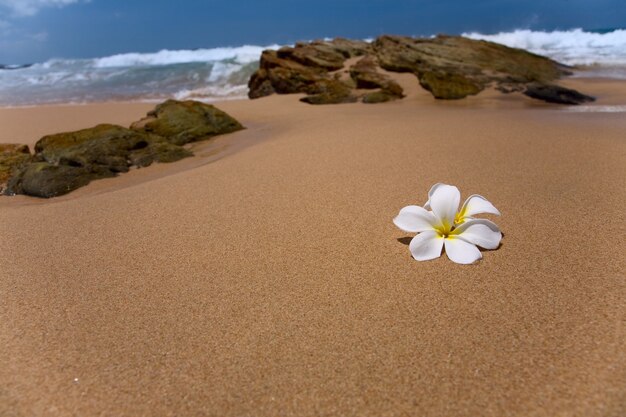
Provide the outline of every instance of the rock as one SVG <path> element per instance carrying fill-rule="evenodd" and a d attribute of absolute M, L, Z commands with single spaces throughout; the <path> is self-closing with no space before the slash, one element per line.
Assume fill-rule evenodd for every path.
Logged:
<path fill-rule="evenodd" d="M 315 84 L 309 87 L 306 91 L 310 95 L 299 100 L 311 104 L 337 104 L 357 101 L 357 97 L 352 94 L 352 89 L 342 81 L 334 79 L 322 80 Z"/>
<path fill-rule="evenodd" d="M 188 152 L 181 152 L 181 147 L 170 143 L 163 137 L 149 133 L 129 129 L 119 126 L 108 124 L 102 124 L 91 128 L 76 131 L 45 136 L 36 143 L 35 150 L 37 158 L 54 165 L 67 165 L 77 167 L 84 167 L 91 171 L 98 172 L 104 170 L 112 173 L 126 172 L 131 165 L 130 160 L 135 159 L 142 155 L 153 155 L 149 161 L 143 158 L 145 162 L 140 166 L 146 166 L 155 161 L 160 162 L 176 160 L 182 157 L 192 155 Z"/>
<path fill-rule="evenodd" d="M 396 94 L 392 94 L 385 90 L 378 90 L 373 92 L 367 93 L 362 97 L 362 102 L 368 104 L 373 104 L 386 102 L 395 100 L 399 98 Z"/>
<path fill-rule="evenodd" d="M 327 71 L 334 71 L 342 68 L 346 57 L 342 52 L 334 48 L 328 44 L 305 44 L 299 43 L 295 48 L 287 47 L 280 48 L 277 52 L 277 57 L 281 59 L 294 61 L 308 67 L 313 67 L 320 68 Z"/>
<path fill-rule="evenodd" d="M 24 194 L 40 197 L 51 197 L 61 195 L 87 184 L 94 179 L 112 177 L 121 172 L 127 172 L 131 166 L 147 166 L 154 162 L 169 162 L 193 155 L 190 151 L 170 143 L 163 137 L 143 132 L 139 132 L 111 124 L 102 124 L 92 128 L 76 131 L 45 136 L 36 143 L 34 156 L 31 163 L 23 165 L 9 181 L 5 193 L 10 194 Z"/>
<path fill-rule="evenodd" d="M 209 138 L 218 135 L 232 132 L 243 129 L 242 125 L 226 113 L 211 105 L 192 100 L 186 101 L 167 100 L 148 113 L 146 117 L 131 125 L 131 130 L 158 135 L 165 138 L 172 144 L 181 146 L 188 143 Z"/>
<path fill-rule="evenodd" d="M 307 67 L 316 67 L 328 71 L 335 71 L 343 68 L 345 60 L 349 58 L 362 55 L 371 50 L 371 46 L 367 42 L 361 41 L 353 41 L 342 38 L 338 38 L 331 41 L 321 41 L 319 40 L 308 43 L 298 42 L 294 48 L 288 47 L 284 47 L 278 50 L 277 54 L 278 58 L 294 61 L 299 63 Z"/>
<path fill-rule="evenodd" d="M 259 69 L 252 75 L 248 83 L 249 91 L 249 98 L 253 99 L 268 96 L 276 92 L 269 77 L 268 72 L 264 69 Z"/>
<path fill-rule="evenodd" d="M 575 90 L 552 84 L 532 83 L 527 85 L 524 94 L 532 98 L 542 100 L 551 103 L 574 105 L 595 101 L 595 98 L 590 96 L 585 95 Z"/>
<path fill-rule="evenodd" d="M 315 88 L 315 84 L 320 83 L 319 89 L 325 88 L 325 83 L 333 78 L 330 72 L 343 68 L 345 61 L 351 57 L 365 54 L 372 47 L 365 42 L 348 40 L 339 38 L 332 41 L 316 41 L 309 43 L 299 43 L 294 47 L 284 47 L 276 51 L 267 50 L 262 53 L 258 70 L 252 75 L 248 84 L 249 88 L 248 96 L 253 99 L 263 97 L 275 93 L 281 94 L 304 93 Z M 326 95 L 306 101 L 311 103 L 321 101 L 333 102 L 338 97 Z M 307 93 L 311 94 L 322 94 L 320 93 Z"/>
<path fill-rule="evenodd" d="M 210 105 L 193 101 L 183 102 L 168 100 L 149 112 L 147 117 L 133 124 L 131 129 L 109 124 L 102 124 L 88 129 L 45 136 L 36 143 L 34 157 L 28 151 L 28 147 L 17 145 L 0 145 L 0 175 L 5 172 L 6 187 L 5 194 L 23 194 L 47 198 L 65 194 L 96 179 L 111 177 L 127 171 L 132 167 L 144 167 L 156 162 L 173 162 L 194 154 L 181 146 L 187 143 L 242 129 L 241 124 L 224 112 Z"/>
<path fill-rule="evenodd" d="M 16 154 L 20 155 L 25 154 L 30 155 L 30 151 L 28 145 L 22 144 L 0 143 L 0 154 Z"/>
<path fill-rule="evenodd" d="M 568 73 L 564 66 L 547 58 L 536 55 L 523 50 L 511 48 L 490 42 L 473 40 L 461 37 L 441 36 L 431 39 L 418 39 L 396 36 L 381 36 L 373 42 L 381 67 L 391 71 L 415 73 L 421 85 L 439 99 L 457 99 L 478 93 L 490 84 L 506 84 L 509 88 L 522 84 L 538 81 L 552 81 Z"/>
<path fill-rule="evenodd" d="M 457 73 L 435 72 L 428 71 L 420 73 L 418 77 L 420 85 L 431 93 L 436 99 L 461 99 L 471 95 L 477 94 L 484 89 L 484 85 L 461 74 Z"/>
<path fill-rule="evenodd" d="M 36 162 L 27 165 L 16 175 L 10 179 L 7 190 L 9 195 L 18 194 L 23 194 L 36 197 L 47 198 L 62 195 L 88 184 L 91 180 L 115 175 L 111 172 L 107 175 L 90 173 L 86 168 L 66 165 L 55 165 L 45 162 Z"/>
<path fill-rule="evenodd" d="M 2 193 L 6 187 L 7 181 L 21 168 L 32 159 L 28 146 L 20 144 L 0 144 L 0 193 Z"/>
<path fill-rule="evenodd" d="M 520 49 L 511 48 L 491 42 L 467 39 L 459 36 L 438 36 L 434 38 L 417 38 L 383 35 L 371 43 L 341 39 L 296 44 L 294 48 L 288 47 L 282 48 L 278 51 L 264 51 L 261 58 L 260 67 L 252 76 L 249 83 L 249 98 L 257 98 L 276 93 L 280 94 L 303 93 L 316 95 L 301 101 L 314 104 L 322 104 L 354 101 L 354 97 L 362 97 L 366 103 L 380 102 L 403 97 L 403 91 L 399 84 L 378 69 L 396 72 L 409 72 L 415 74 L 421 86 L 430 92 L 436 99 L 458 99 L 477 94 L 489 86 L 506 93 L 528 90 L 531 97 L 538 96 L 527 85 L 535 83 L 547 85 L 570 73 L 567 67 L 552 60 Z M 380 91 L 369 93 L 359 91 L 343 94 L 311 93 L 317 84 L 324 85 L 334 78 L 346 64 L 346 60 L 361 55 L 365 56 L 349 68 L 350 77 L 355 82 L 351 89 L 379 89 Z"/>
<path fill-rule="evenodd" d="M 569 73 L 566 67 L 550 59 L 519 49 L 511 48 L 492 42 L 473 40 L 457 36 L 440 36 L 425 39 L 386 35 L 375 39 L 374 46 L 381 67 L 390 71 L 420 73 L 429 71 L 461 74 L 469 78 L 474 78 L 482 85 L 490 81 L 513 80 L 520 82 L 551 81 Z"/>
<path fill-rule="evenodd" d="M 297 62 L 286 59 L 279 58 L 277 51 L 266 50 L 262 52 L 259 69 L 252 75 L 249 84 L 249 98 L 258 98 L 275 93 L 282 94 L 288 94 L 304 92 L 306 88 L 318 81 L 325 78 L 325 71 L 319 68 L 310 68 Z"/>
<path fill-rule="evenodd" d="M 370 56 L 366 56 L 350 67 L 349 73 L 351 77 L 355 82 L 355 87 L 359 89 L 376 89 L 380 88 L 381 92 L 369 93 L 363 97 L 363 102 L 368 103 L 375 103 L 387 101 L 403 97 L 403 89 L 399 84 L 388 76 L 378 72 L 375 59 Z"/>

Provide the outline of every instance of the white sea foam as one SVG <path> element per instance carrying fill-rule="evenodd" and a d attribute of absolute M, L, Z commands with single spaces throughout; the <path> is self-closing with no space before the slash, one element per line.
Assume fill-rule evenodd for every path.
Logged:
<path fill-rule="evenodd" d="M 127 53 L 114 55 L 95 59 L 92 65 L 97 68 L 141 66 L 169 65 L 182 63 L 230 61 L 241 64 L 257 61 L 264 49 L 276 49 L 280 47 L 279 45 L 272 45 L 264 47 L 260 46 L 245 45 L 240 47 L 226 47 L 206 49 L 188 50 L 163 50 L 153 53 Z"/>
<path fill-rule="evenodd" d="M 577 106 L 565 107 L 560 111 L 575 113 L 622 113 L 626 112 L 626 105 L 585 105 L 581 106 Z"/>
<path fill-rule="evenodd" d="M 626 30 L 620 29 L 605 33 L 588 32 L 581 29 L 571 29 L 573 30 L 548 32 L 542 31 L 518 30 L 494 34 L 464 33 L 463 36 L 474 39 L 486 40 L 506 45 L 512 47 L 525 49 L 535 53 L 547 56 L 569 65 L 595 65 L 626 66 Z"/>

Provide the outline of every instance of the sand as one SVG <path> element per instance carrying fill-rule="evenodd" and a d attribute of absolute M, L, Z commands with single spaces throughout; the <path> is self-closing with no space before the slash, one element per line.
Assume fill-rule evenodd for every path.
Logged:
<path fill-rule="evenodd" d="M 218 104 L 249 128 L 195 148 L 199 156 L 174 164 L 158 165 L 94 183 L 67 196 L 44 201 L 21 196 L 0 199 L 0 416 L 626 416 L 626 118 L 623 113 L 570 112 L 524 98 L 485 94 L 462 102 L 436 102 L 416 87 L 404 101 L 377 105 L 352 104 L 314 107 L 297 102 L 298 96 L 276 96 L 254 101 L 231 101 Z M 425 203 L 427 190 L 437 181 L 458 185 L 464 197 L 474 193 L 485 195 L 504 214 L 495 220 L 504 232 L 503 245 L 472 266 L 455 265 L 444 256 L 431 262 L 414 262 L 408 251 L 408 236 L 390 222 L 403 205 Z M 143 115 L 152 105 L 108 103 L 82 106 L 53 106 L 0 110 L 0 141 L 34 143 L 42 134 L 111 122 L 127 124 Z M 599 103 L 619 104 L 626 90 L 623 83 L 572 79 L 585 92 L 598 94 Z"/>

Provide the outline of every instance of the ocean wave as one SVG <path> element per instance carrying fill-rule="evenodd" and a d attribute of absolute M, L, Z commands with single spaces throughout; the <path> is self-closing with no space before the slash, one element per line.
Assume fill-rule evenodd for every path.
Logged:
<path fill-rule="evenodd" d="M 240 47 L 226 47 L 206 49 L 184 50 L 163 50 L 153 53 L 127 53 L 114 55 L 93 60 L 93 66 L 97 68 L 140 66 L 170 65 L 183 63 L 202 62 L 232 61 L 233 63 L 244 64 L 257 61 L 264 49 L 276 49 L 280 47 L 279 45 L 272 45 L 264 47 L 260 46 L 245 45 Z"/>
<path fill-rule="evenodd" d="M 490 41 L 517 48 L 525 49 L 537 54 L 544 55 L 569 65 L 595 65 L 626 66 L 626 30 L 618 29 L 602 33 L 585 30 L 578 28 L 564 31 L 549 31 L 516 30 L 509 32 L 502 32 L 494 34 L 470 33 L 462 33 L 465 37 Z"/>
<path fill-rule="evenodd" d="M 258 46 L 245 45 L 240 47 L 227 47 L 191 50 L 163 50 L 152 53 L 128 53 L 90 59 L 53 59 L 25 68 L 0 71 L 0 105 L 22 105 L 39 103 L 82 102 L 105 100 L 157 100 L 171 97 L 204 99 L 219 98 L 245 98 L 248 78 L 258 67 L 259 57 L 264 49 L 280 49 L 280 45 Z"/>

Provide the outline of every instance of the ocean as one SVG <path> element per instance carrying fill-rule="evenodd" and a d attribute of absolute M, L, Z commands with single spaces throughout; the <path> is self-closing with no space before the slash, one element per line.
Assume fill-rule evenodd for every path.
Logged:
<path fill-rule="evenodd" d="M 127 53 L 91 59 L 54 59 L 31 65 L 0 65 L 0 106 L 22 106 L 58 103 L 83 103 L 103 101 L 160 101 L 168 98 L 201 100 L 207 102 L 246 97 L 248 77 L 257 69 L 259 56 L 264 49 L 276 49 L 281 45 L 247 46 L 189 50 L 164 50 L 152 53 Z M 612 29 L 592 31 L 573 29 L 565 31 L 545 31 L 517 30 L 495 34 L 463 33 L 468 38 L 489 40 L 550 57 L 565 64 L 583 67 L 574 75 L 626 79 L 626 29 Z"/>

